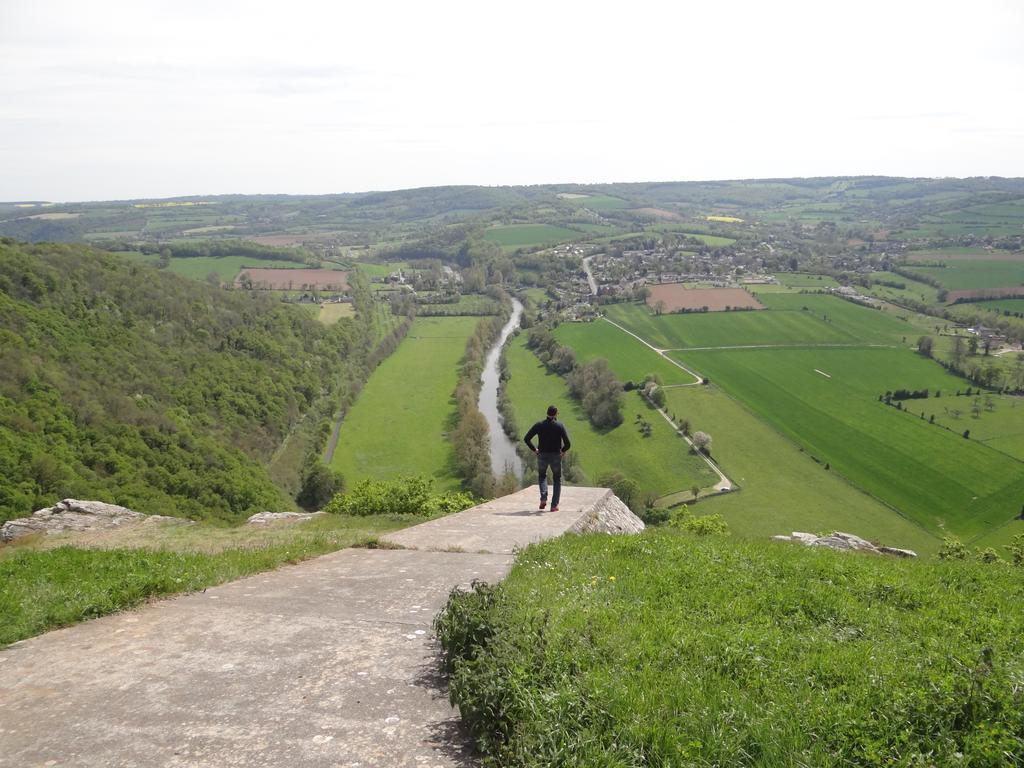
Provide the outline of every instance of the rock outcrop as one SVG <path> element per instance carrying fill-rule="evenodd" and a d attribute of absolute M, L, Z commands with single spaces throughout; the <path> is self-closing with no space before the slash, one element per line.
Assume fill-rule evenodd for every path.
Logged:
<path fill-rule="evenodd" d="M 600 501 L 569 529 L 568 533 L 594 533 L 627 534 L 638 533 L 644 530 L 645 524 L 610 490 L 607 495 Z"/>
<path fill-rule="evenodd" d="M 120 506 L 97 501 L 88 501 L 72 499 L 64 499 L 52 507 L 40 509 L 31 516 L 7 521 L 0 528 L 0 541 L 7 542 L 38 532 L 55 533 L 115 528 L 128 524 L 149 524 L 153 523 L 188 524 L 193 522 L 185 519 L 158 515 L 148 515 Z"/>
<path fill-rule="evenodd" d="M 263 512 L 252 515 L 246 520 L 247 524 L 264 524 L 282 521 L 297 522 L 301 522 L 327 514 L 323 511 L 311 513 L 287 512 Z"/>
<path fill-rule="evenodd" d="M 793 532 L 789 535 L 778 535 L 771 537 L 777 541 L 798 542 L 806 546 L 823 547 L 839 550 L 860 551 L 891 555 L 901 557 L 917 557 L 916 552 L 906 549 L 877 545 L 855 535 L 838 531 L 825 536 L 818 536 L 814 534 L 803 532 Z"/>

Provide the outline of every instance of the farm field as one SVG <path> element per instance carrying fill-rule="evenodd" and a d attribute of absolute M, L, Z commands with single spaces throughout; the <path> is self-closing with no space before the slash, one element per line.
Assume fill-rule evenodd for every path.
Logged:
<path fill-rule="evenodd" d="M 630 203 L 620 198 L 607 195 L 580 195 L 567 198 L 573 203 L 595 211 L 599 211 L 620 210 L 628 207 Z"/>
<path fill-rule="evenodd" d="M 684 309 L 693 310 L 721 311 L 731 309 L 760 309 L 764 306 L 750 294 L 740 288 L 689 288 L 684 283 L 651 284 L 647 304 L 650 308 L 657 308 L 660 304 L 666 312 L 673 312 Z"/>
<path fill-rule="evenodd" d="M 909 324 L 881 311 L 869 309 L 829 296 L 774 293 L 759 296 L 769 311 L 747 312 L 678 314 L 655 316 L 645 306 L 633 303 L 609 305 L 604 309 L 608 318 L 621 324 L 660 349 L 679 349 L 701 347 L 772 346 L 793 345 L 877 343 L 882 344 L 901 343 L 903 336 L 916 332 Z"/>
<path fill-rule="evenodd" d="M 491 227 L 484 233 L 484 238 L 508 250 L 512 250 L 523 247 L 546 245 L 574 239 L 579 239 L 583 236 L 580 232 L 562 227 L 545 224 L 514 224 Z"/>
<path fill-rule="evenodd" d="M 1024 298 L 1016 299 L 998 299 L 972 302 L 972 306 L 1000 312 L 1024 313 Z"/>
<path fill-rule="evenodd" d="M 255 262 L 265 267 L 293 268 L 299 265 L 295 262 L 280 260 L 255 260 L 250 257 L 236 256 L 216 257 L 172 258 L 166 270 L 194 280 L 205 280 L 212 272 L 224 283 L 231 283 L 244 266 L 250 266 Z M 121 252 L 120 255 L 148 265 L 155 266 L 159 256 L 132 252 Z"/>
<path fill-rule="evenodd" d="M 920 237 L 972 234 L 992 236 L 1019 235 L 1024 229 L 1024 200 L 1019 199 L 1006 202 L 975 205 L 939 214 L 923 216 L 919 223 L 905 231 Z"/>
<path fill-rule="evenodd" d="M 934 406 L 936 422 L 959 434 L 968 428 L 972 439 L 1024 461 L 1024 398 L 1010 395 L 980 395 L 943 398 L 939 407 L 940 401 L 934 400 L 925 401 Z M 973 407 L 976 401 L 981 410 L 976 416 Z"/>
<path fill-rule="evenodd" d="M 839 283 L 829 276 L 800 273 L 779 273 L 774 275 L 777 280 L 783 285 L 792 288 L 825 288 L 838 287 Z"/>
<path fill-rule="evenodd" d="M 1023 464 L 976 441 L 927 423 L 927 416 L 945 404 L 952 392 L 967 385 L 932 362 L 901 349 L 820 349 L 809 350 L 761 350 L 690 352 L 682 356 L 815 457 L 863 489 L 895 507 L 934 533 L 944 529 L 966 539 L 982 535 L 1017 514 L 1024 489 Z M 906 401 L 906 413 L 876 401 L 880 393 L 897 388 L 943 390 L 944 397 Z"/>
<path fill-rule="evenodd" d="M 618 471 L 637 482 L 644 491 L 662 495 L 688 488 L 695 484 L 704 487 L 713 485 L 718 479 L 702 460 L 690 454 L 687 445 L 652 407 L 646 404 L 636 392 L 627 393 L 623 424 L 613 430 L 601 432 L 593 428 L 577 403 L 570 398 L 564 380 L 548 371 L 525 345 L 525 334 L 520 334 L 507 346 L 506 355 L 511 377 L 506 385 L 515 413 L 518 428 L 524 435 L 530 424 L 543 417 L 546 407 L 554 402 L 559 408 L 559 419 L 565 424 L 579 461 L 589 483 L 593 484 L 605 472 Z M 637 414 L 652 425 L 652 437 L 642 437 L 634 421 Z M 531 478 L 528 466 L 526 478 Z"/>
<path fill-rule="evenodd" d="M 732 238 L 722 236 L 700 233 L 680 232 L 679 235 L 696 239 L 711 247 L 720 247 L 734 244 L 736 240 Z"/>
<path fill-rule="evenodd" d="M 466 341 L 476 326 L 477 318 L 418 318 L 397 350 L 375 370 L 342 425 L 336 450 L 331 465 L 342 473 L 348 486 L 365 477 L 383 479 L 415 474 L 424 474 L 434 479 L 436 490 L 456 488 L 459 484 L 450 471 L 451 449 L 446 434 L 454 414 L 452 395 L 456 385 L 458 364 L 464 354 Z"/>
<path fill-rule="evenodd" d="M 330 303 L 320 304 L 317 316 L 320 322 L 325 325 L 332 325 L 342 318 L 355 317 L 355 311 L 352 303 L 342 303 Z"/>
<path fill-rule="evenodd" d="M 814 532 L 846 531 L 889 545 L 912 548 L 920 554 L 934 552 L 940 543 L 936 537 L 814 461 L 793 442 L 716 386 L 700 386 L 666 389 L 668 411 L 678 420 L 689 419 L 692 431 L 703 430 L 713 437 L 712 453 L 722 469 L 741 489 L 703 500 L 690 508 L 695 515 L 720 513 L 735 533 L 764 539 L 774 535 L 798 530 Z"/>
<path fill-rule="evenodd" d="M 694 378 L 678 367 L 615 326 L 602 320 L 589 323 L 562 323 L 555 331 L 555 336 L 559 343 L 570 347 L 575 351 L 578 362 L 584 363 L 597 358 L 603 358 L 607 360 L 612 371 L 620 380 L 640 382 L 649 374 L 656 374 L 663 384 L 688 384 L 694 382 Z"/>
<path fill-rule="evenodd" d="M 951 291 L 1020 286 L 1024 283 L 1024 258 L 1016 260 L 950 259 L 945 261 L 945 267 L 920 266 L 913 264 L 908 265 L 910 271 L 933 278 L 939 282 L 942 286 Z"/>
<path fill-rule="evenodd" d="M 348 273 L 344 271 L 324 269 L 288 269 L 253 267 L 249 265 L 234 279 L 237 285 L 243 275 L 247 275 L 252 282 L 254 288 L 272 290 L 301 290 L 305 289 L 318 290 L 348 290 Z"/>
<path fill-rule="evenodd" d="M 906 310 L 899 310 L 899 314 L 884 310 L 873 309 L 833 296 L 821 294 L 775 294 L 761 297 L 761 301 L 769 310 L 797 312 L 819 318 L 830 328 L 848 336 L 851 341 L 875 344 L 903 344 L 904 336 L 910 344 L 919 334 L 919 329 L 903 317 L 913 318 Z"/>
<path fill-rule="evenodd" d="M 471 315 L 500 314 L 500 303 L 486 295 L 474 294 L 465 294 L 460 296 L 458 301 L 453 303 L 447 303 L 431 304 L 427 303 L 419 305 L 418 312 L 419 316 L 442 315 L 456 315 L 460 314 Z"/>
<path fill-rule="evenodd" d="M 892 286 L 873 284 L 867 288 L 858 286 L 858 290 L 869 295 L 888 301 L 914 300 L 930 304 L 938 303 L 938 289 L 930 285 L 909 279 L 904 276 L 891 272 L 874 272 L 870 274 L 870 279 L 904 284 L 905 288 L 897 288 Z"/>

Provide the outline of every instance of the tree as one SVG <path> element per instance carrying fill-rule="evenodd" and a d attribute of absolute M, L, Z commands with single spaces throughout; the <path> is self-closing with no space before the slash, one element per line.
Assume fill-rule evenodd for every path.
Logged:
<path fill-rule="evenodd" d="M 966 352 L 965 349 L 964 339 L 960 336 L 955 336 L 951 356 L 952 362 L 955 368 L 962 368 Z"/>
<path fill-rule="evenodd" d="M 658 315 L 662 315 L 666 308 L 666 304 L 663 300 L 659 300 L 654 304 L 655 314 Z"/>
<path fill-rule="evenodd" d="M 692 485 L 690 489 L 693 499 L 696 500 L 698 496 L 700 488 L 696 485 Z"/>
<path fill-rule="evenodd" d="M 309 510 L 319 510 L 338 493 L 343 490 L 344 482 L 341 474 L 331 469 L 321 462 L 317 461 L 309 466 L 304 475 L 301 488 L 296 498 L 297 503 L 303 508 Z"/>
<path fill-rule="evenodd" d="M 917 349 L 920 354 L 931 359 L 933 351 L 933 339 L 929 336 L 921 336 L 917 341 Z"/>
<path fill-rule="evenodd" d="M 697 450 L 706 454 L 710 453 L 712 441 L 712 437 L 708 433 L 701 431 L 696 431 L 692 437 L 692 443 Z"/>

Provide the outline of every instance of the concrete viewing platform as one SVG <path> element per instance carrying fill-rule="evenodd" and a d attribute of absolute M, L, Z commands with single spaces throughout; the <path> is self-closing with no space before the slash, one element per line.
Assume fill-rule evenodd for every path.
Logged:
<path fill-rule="evenodd" d="M 388 535 L 384 541 L 406 549 L 350 549 L 49 633 L 0 649 L 0 768 L 38 766 L 171 767 L 344 766 L 471 766 L 476 764 L 456 711 L 450 705 L 430 624 L 452 589 L 476 579 L 493 582 L 505 577 L 517 548 L 571 531 L 631 532 L 643 526 L 608 489 L 565 487 L 559 513 L 538 511 L 536 486 L 468 510 Z"/>

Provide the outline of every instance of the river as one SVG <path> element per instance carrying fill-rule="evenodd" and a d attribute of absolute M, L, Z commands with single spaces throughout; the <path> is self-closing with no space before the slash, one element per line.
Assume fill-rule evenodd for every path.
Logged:
<path fill-rule="evenodd" d="M 513 298 L 513 309 L 510 319 L 503 328 L 499 338 L 488 354 L 481 378 L 482 384 L 479 400 L 479 408 L 487 420 L 489 430 L 492 471 L 499 477 L 511 469 L 517 478 L 522 478 L 522 463 L 511 440 L 506 436 L 502 428 L 497 405 L 500 376 L 499 360 L 503 346 L 519 324 L 523 309 L 521 302 Z"/>

